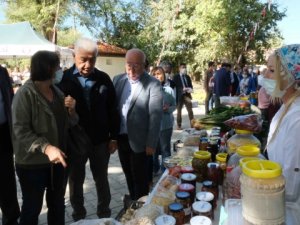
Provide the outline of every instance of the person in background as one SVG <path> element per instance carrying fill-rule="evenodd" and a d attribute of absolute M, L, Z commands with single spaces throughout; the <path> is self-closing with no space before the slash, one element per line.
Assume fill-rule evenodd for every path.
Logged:
<path fill-rule="evenodd" d="M 237 91 L 239 86 L 240 79 L 239 81 L 238 75 L 239 67 L 238 65 L 235 65 L 233 69 L 233 70 L 230 75 L 231 75 L 231 96 L 233 96 L 237 95 Z"/>
<path fill-rule="evenodd" d="M 98 47 L 95 41 L 87 38 L 81 38 L 76 41 L 74 49 L 74 60 L 75 64 L 69 69 L 65 71 L 62 80 L 58 85 L 65 94 L 73 97 L 77 102 L 76 107 L 79 117 L 79 124 L 87 135 L 93 145 L 93 149 L 87 149 L 83 155 L 72 152 L 69 169 L 69 181 L 70 201 L 73 209 L 72 216 L 75 221 L 85 218 L 87 213 L 84 204 L 83 186 L 85 177 L 85 168 L 88 159 L 97 191 L 98 200 L 96 209 L 98 218 L 106 218 L 111 216 L 111 211 L 110 206 L 111 196 L 108 178 L 108 167 L 110 156 L 117 150 L 117 136 L 119 129 L 119 120 L 116 103 L 116 93 L 112 82 L 108 74 L 95 68 L 96 59 L 98 52 Z"/>
<path fill-rule="evenodd" d="M 161 123 L 160 134 L 158 144 L 158 146 L 154 155 L 153 170 L 154 174 L 158 174 L 159 171 L 164 172 L 165 168 L 163 162 L 165 158 L 171 155 L 171 135 L 172 137 L 174 118 L 173 113 L 176 108 L 176 101 L 174 97 L 174 91 L 171 87 L 166 84 L 166 80 L 167 80 L 162 67 L 154 67 L 152 73 L 153 76 L 160 81 L 163 91 L 163 115 Z M 159 162 L 159 151 L 162 156 L 162 163 Z"/>
<path fill-rule="evenodd" d="M 214 70 L 215 66 L 214 62 L 210 61 L 209 63 L 208 61 L 208 68 L 205 72 L 204 77 L 204 82 L 203 84 L 206 95 L 205 100 L 205 112 L 206 116 L 208 114 L 210 110 L 209 109 L 209 103 L 211 100 L 211 110 L 213 107 L 213 103 L 212 99 L 213 95 L 213 88 L 210 84 L 210 82 L 213 77 Z"/>
<path fill-rule="evenodd" d="M 248 71 L 247 67 L 244 67 L 242 75 L 242 79 L 240 80 L 239 87 L 239 95 L 243 96 L 251 94 L 250 93 L 250 83 L 251 77 Z"/>
<path fill-rule="evenodd" d="M 7 70 L 0 65 L 0 177 L 1 181 L 0 190 L 0 208 L 2 212 L 2 225 L 17 225 L 20 212 L 17 196 L 17 189 L 16 184 L 14 164 L 13 153 L 13 149 L 11 141 L 11 127 L 12 123 L 11 112 L 11 105 L 14 93 L 10 79 Z"/>
<path fill-rule="evenodd" d="M 152 171 L 151 162 L 157 146 L 160 130 L 163 111 L 163 104 L 161 83 L 155 78 L 146 73 L 145 68 L 145 61 L 146 57 L 143 51 L 139 49 L 130 49 L 126 54 L 125 61 L 126 73 L 115 76 L 113 80 L 116 92 L 118 109 L 121 120 L 120 130 L 118 138 L 118 149 L 120 161 L 125 175 L 131 200 L 136 200 L 149 193 L 149 171 Z"/>
<path fill-rule="evenodd" d="M 52 225 L 65 225 L 65 204 L 64 200 L 65 190 L 65 169 L 67 165 L 65 159 L 66 144 L 69 126 L 77 124 L 78 118 L 75 109 L 75 100 L 69 96 L 65 97 L 61 91 L 53 84 L 53 79 L 57 70 L 59 69 L 59 59 L 56 53 L 48 51 L 39 51 L 31 57 L 31 72 L 30 79 L 19 89 L 14 98 L 12 106 L 12 138 L 15 157 L 16 170 L 19 180 L 21 188 L 23 201 L 21 210 L 20 225 L 38 225 L 38 217 L 42 209 L 44 194 L 46 191 L 46 200 L 48 209 L 47 218 L 47 224 Z"/>
<path fill-rule="evenodd" d="M 231 65 L 227 63 L 222 63 L 220 69 L 216 71 L 216 73 L 214 77 L 214 88 L 215 102 L 215 106 L 216 108 L 220 107 L 220 97 L 223 96 L 229 96 L 230 92 L 231 80 L 230 75 L 230 71 Z"/>
<path fill-rule="evenodd" d="M 174 75 L 172 73 L 172 64 L 170 62 L 166 61 L 162 61 L 159 66 L 163 68 L 166 78 L 165 84 L 169 86 L 173 89 L 175 90 L 176 86 L 173 80 Z M 176 92 L 174 90 L 174 98 Z"/>
<path fill-rule="evenodd" d="M 173 80 L 176 86 L 176 93 L 177 113 L 177 129 L 180 130 L 182 129 L 182 109 L 184 104 L 186 108 L 187 109 L 190 122 L 190 124 L 194 116 L 192 108 L 192 97 L 191 93 L 193 92 L 193 88 L 192 81 L 189 75 L 187 75 L 187 68 L 185 63 L 181 63 L 179 67 L 179 73 L 174 76 Z"/>
<path fill-rule="evenodd" d="M 291 217 L 290 212 L 295 216 L 294 224 L 300 224 L 300 215 L 299 213 L 300 207 L 300 146 L 297 136 L 300 132 L 300 91 L 298 88 L 296 81 L 300 79 L 300 68 L 299 64 L 300 60 L 300 44 L 290 45 L 284 46 L 276 50 L 273 54 L 269 56 L 267 64 L 268 69 L 262 81 L 262 86 L 272 98 L 279 98 L 283 103 L 279 110 L 275 115 L 272 120 L 268 137 L 267 149 L 268 156 L 270 160 L 277 162 L 281 165 L 283 174 L 286 182 L 285 187 L 285 197 L 287 212 L 286 217 Z"/>

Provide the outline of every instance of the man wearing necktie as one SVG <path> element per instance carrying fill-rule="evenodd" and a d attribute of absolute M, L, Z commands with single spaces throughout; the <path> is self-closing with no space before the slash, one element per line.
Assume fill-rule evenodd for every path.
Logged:
<path fill-rule="evenodd" d="M 188 112 L 189 120 L 191 121 L 194 117 L 192 107 L 192 98 L 191 93 L 193 92 L 193 88 L 191 78 L 187 74 L 186 64 L 185 63 L 181 63 L 179 69 L 180 73 L 174 76 L 173 80 L 176 86 L 176 93 L 177 113 L 177 129 L 182 129 L 181 124 L 182 126 L 182 108 L 184 104 Z"/>

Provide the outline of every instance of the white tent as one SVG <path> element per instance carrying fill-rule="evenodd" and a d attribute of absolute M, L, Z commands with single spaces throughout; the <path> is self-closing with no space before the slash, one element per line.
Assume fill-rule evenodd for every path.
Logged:
<path fill-rule="evenodd" d="M 26 22 L 22 22 L 11 24 L 0 24 L 0 29 L 1 33 L 0 38 L 0 58 L 14 58 L 19 57 L 17 58 L 29 57 L 33 55 L 36 51 L 42 50 L 55 51 L 60 52 L 61 60 L 65 61 L 65 65 L 69 64 L 73 60 L 72 51 L 71 49 L 60 47 L 50 42 L 32 28 L 29 22 L 25 21 Z"/>

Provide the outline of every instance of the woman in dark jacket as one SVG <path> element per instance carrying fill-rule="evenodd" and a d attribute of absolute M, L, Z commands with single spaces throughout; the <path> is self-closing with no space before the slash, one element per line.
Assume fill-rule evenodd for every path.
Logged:
<path fill-rule="evenodd" d="M 53 79 L 59 71 L 59 59 L 56 53 L 47 51 L 39 51 L 32 56 L 31 61 L 31 72 L 30 79 L 18 90 L 13 101 L 12 112 L 12 119 L 13 131 L 12 135 L 15 158 L 16 170 L 19 180 L 22 192 L 23 203 L 21 208 L 20 225 L 38 225 L 38 217 L 42 208 L 44 192 L 46 191 L 46 198 L 48 209 L 48 225 L 64 225 L 65 210 L 64 201 L 65 187 L 64 183 L 65 179 L 65 169 L 66 165 L 65 158 L 66 140 L 68 127 L 71 120 L 76 124 L 77 116 L 75 109 L 75 100 L 68 96 L 65 98 L 62 92 L 53 85 Z"/>

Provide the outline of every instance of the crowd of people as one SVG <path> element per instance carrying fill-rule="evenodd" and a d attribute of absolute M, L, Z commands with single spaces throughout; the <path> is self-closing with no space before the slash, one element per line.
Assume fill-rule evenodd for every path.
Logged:
<path fill-rule="evenodd" d="M 194 117 L 192 107 L 192 98 L 193 86 L 185 62 L 179 65 L 178 74 L 172 74 L 172 65 L 168 62 L 163 62 L 148 73 L 146 56 L 144 52 L 136 48 L 128 50 L 125 57 L 125 73 L 115 76 L 112 81 L 107 73 L 98 70 L 95 66 L 98 49 L 96 42 L 86 38 L 80 38 L 74 45 L 74 65 L 65 71 L 61 70 L 59 57 L 55 52 L 39 51 L 32 56 L 30 67 L 30 77 L 15 94 L 7 70 L 0 66 L 0 158 L 1 162 L 0 179 L 5 180 L 0 187 L 0 203 L 3 225 L 37 225 L 45 193 L 48 210 L 47 221 L 49 225 L 65 225 L 65 213 L 64 194 L 69 183 L 70 202 L 73 209 L 72 216 L 75 221 L 86 218 L 87 212 L 84 203 L 84 189 L 85 169 L 88 159 L 95 184 L 97 199 L 96 215 L 100 218 L 106 218 L 111 216 L 110 202 L 111 196 L 108 178 L 108 167 L 111 154 L 117 150 L 129 192 L 126 197 L 132 201 L 148 194 L 152 183 L 153 175 L 160 174 L 164 169 L 162 162 L 164 158 L 171 155 L 171 139 L 174 121 L 173 112 L 177 109 L 177 130 L 183 129 L 181 113 L 183 105 L 187 108 L 190 122 Z M 214 62 L 209 62 L 204 79 L 204 89 L 207 95 L 205 101 L 205 112 L 220 105 L 220 97 L 225 96 L 246 95 L 259 90 L 258 103 L 264 117 L 270 121 L 274 114 L 266 146 L 269 159 L 281 163 L 286 181 L 286 199 L 290 207 L 300 211 L 299 177 L 300 159 L 300 149 L 296 138 L 288 133 L 297 133 L 300 128 L 300 121 L 297 116 L 300 109 L 299 91 L 296 80 L 300 78 L 300 45 L 291 45 L 277 50 L 269 58 L 266 70 L 260 75 L 250 66 L 246 66 L 240 70 L 236 65 L 231 72 L 231 64 L 223 63 L 217 71 Z M 22 193 L 22 205 L 20 209 L 17 199 L 15 170 L 19 181 Z M 270 106 L 278 102 L 283 102 L 277 113 L 270 111 Z"/>
<path fill-rule="evenodd" d="M 64 224 L 65 214 L 64 196 L 68 183 L 73 220 L 77 221 L 86 217 L 87 211 L 84 205 L 84 191 L 85 167 L 88 159 L 95 184 L 98 199 L 96 211 L 99 218 L 106 218 L 111 216 L 110 202 L 111 196 L 108 178 L 108 167 L 110 157 L 117 149 L 129 192 L 127 196 L 130 200 L 136 200 L 148 194 L 153 178 L 153 172 L 158 173 L 164 170 L 159 154 L 164 158 L 170 155 L 170 144 L 174 120 L 173 113 L 176 108 L 181 111 L 184 103 L 188 108 L 190 119 L 194 119 L 191 104 L 192 84 L 184 63 L 180 65 L 180 73 L 171 77 L 170 64 L 154 68 L 150 74 L 146 71 L 146 55 L 139 49 L 128 50 L 125 57 L 125 73 L 115 76 L 112 81 L 106 73 L 95 68 L 98 47 L 95 41 L 83 37 L 74 44 L 74 66 L 64 71 L 61 70 L 59 57 L 56 53 L 47 51 L 38 51 L 31 58 L 29 79 L 21 85 L 15 94 L 13 88 L 14 83 L 5 68 L 1 67 L 0 119 L 1 142 L 1 178 L 7 181 L 1 186 L 0 203 L 3 225 L 37 225 L 43 202 L 44 193 L 48 209 L 47 224 L 54 225 Z M 21 187 L 22 197 L 22 207 L 18 203 L 16 189 L 15 170 Z M 176 122 L 181 130 L 181 118 Z"/>

